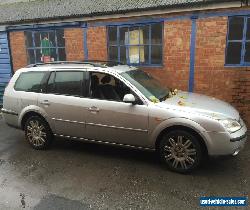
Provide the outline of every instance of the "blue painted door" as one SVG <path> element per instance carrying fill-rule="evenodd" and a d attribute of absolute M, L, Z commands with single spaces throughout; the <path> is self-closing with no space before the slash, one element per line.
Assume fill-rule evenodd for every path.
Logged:
<path fill-rule="evenodd" d="M 8 41 L 7 32 L 0 32 L 0 105 L 2 104 L 3 100 L 3 98 L 4 90 L 11 77 L 11 70 L 10 55 Z"/>

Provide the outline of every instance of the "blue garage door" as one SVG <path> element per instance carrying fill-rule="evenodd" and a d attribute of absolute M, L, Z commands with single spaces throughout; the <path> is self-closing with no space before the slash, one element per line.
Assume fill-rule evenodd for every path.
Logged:
<path fill-rule="evenodd" d="M 10 55 L 9 50 L 7 33 L 5 32 L 0 32 L 0 105 L 2 105 L 3 100 L 3 96 L 4 90 L 11 77 L 11 70 Z"/>

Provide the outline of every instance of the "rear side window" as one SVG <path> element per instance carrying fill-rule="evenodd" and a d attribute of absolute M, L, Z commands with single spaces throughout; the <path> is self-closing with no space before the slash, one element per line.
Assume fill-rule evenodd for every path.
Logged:
<path fill-rule="evenodd" d="M 41 92 L 41 83 L 46 73 L 47 72 L 23 72 L 25 73 L 21 73 L 15 84 L 14 89 L 17 91 L 37 92 Z"/>
<path fill-rule="evenodd" d="M 47 91 L 48 93 L 52 93 L 64 95 L 77 96 L 81 96 L 83 92 L 83 86 L 84 76 L 84 72 L 82 71 L 73 71 L 68 72 L 66 71 L 63 71 L 59 72 L 52 72 L 49 79 L 47 87 Z"/>

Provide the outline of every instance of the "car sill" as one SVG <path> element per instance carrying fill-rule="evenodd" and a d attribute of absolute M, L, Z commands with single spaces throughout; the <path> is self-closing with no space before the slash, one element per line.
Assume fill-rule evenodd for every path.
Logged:
<path fill-rule="evenodd" d="M 155 149 L 153 148 L 144 147 L 131 145 L 124 144 L 111 142 L 105 141 L 96 140 L 84 138 L 79 137 L 67 136 L 59 134 L 54 134 L 54 136 L 59 137 L 71 139 L 81 141 L 95 143 L 101 144 L 105 144 L 110 145 L 123 147 L 137 149 L 142 150 L 155 151 Z"/>

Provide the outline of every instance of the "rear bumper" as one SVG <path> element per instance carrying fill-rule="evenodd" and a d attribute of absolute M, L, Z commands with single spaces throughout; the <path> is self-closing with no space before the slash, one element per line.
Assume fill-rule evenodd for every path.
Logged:
<path fill-rule="evenodd" d="M 18 113 L 15 112 L 11 110 L 1 109 L 3 118 L 6 123 L 7 124 L 14 127 L 18 128 L 19 127 L 18 124 Z"/>
<path fill-rule="evenodd" d="M 206 133 L 208 134 L 210 138 L 208 148 L 208 154 L 212 156 L 225 155 L 237 155 L 244 147 L 247 140 L 247 129 L 245 125 L 237 132 L 231 134 L 227 132 L 210 132 Z"/>

